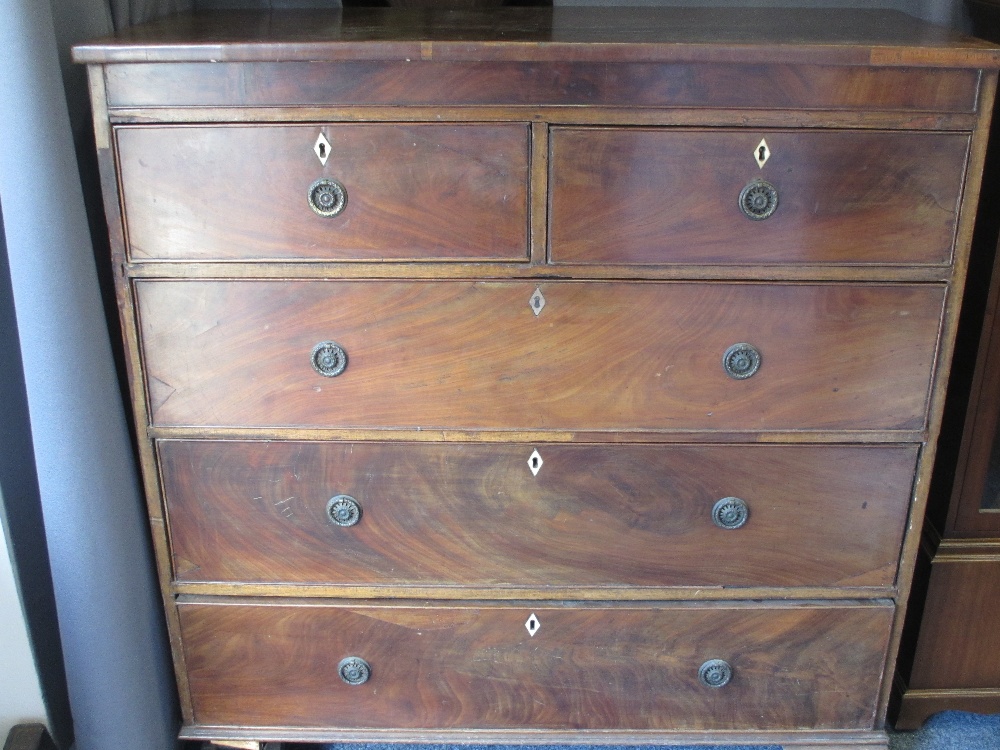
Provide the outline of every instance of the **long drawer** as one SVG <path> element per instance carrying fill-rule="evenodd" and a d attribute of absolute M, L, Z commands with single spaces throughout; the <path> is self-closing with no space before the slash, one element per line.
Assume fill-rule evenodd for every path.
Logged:
<path fill-rule="evenodd" d="M 551 137 L 551 258 L 555 263 L 620 264 L 758 264 L 779 263 L 854 264 L 948 264 L 951 259 L 969 142 L 968 134 L 927 132 L 698 130 L 598 128 L 554 128 Z M 745 215 L 740 206 L 744 188 L 757 192 L 760 205 Z M 761 180 L 773 189 L 773 210 L 760 188 Z"/>
<path fill-rule="evenodd" d="M 893 608 L 880 602 L 822 606 L 798 603 L 712 606 L 601 607 L 467 604 L 462 606 L 217 602 L 181 602 L 179 613 L 195 723 L 213 725 L 436 728 L 707 729 L 872 729 Z"/>
<path fill-rule="evenodd" d="M 175 575 L 179 582 L 327 583 L 348 586 L 436 585 L 455 589 L 480 586 L 502 595 L 503 587 L 535 587 L 541 592 L 572 586 L 891 586 L 894 580 L 917 452 L 915 446 L 837 446 L 557 445 L 169 441 L 158 441 Z"/>
<path fill-rule="evenodd" d="M 151 422 L 157 425 L 283 426 L 607 430 L 749 430 L 923 429 L 945 291 L 941 285 L 551 282 L 535 283 L 495 281 L 139 281 L 135 283 Z M 730 360 L 727 374 L 723 357 L 749 343 L 758 354 L 756 374 L 748 350 Z"/>
<path fill-rule="evenodd" d="M 274 259 L 341 260 L 448 260 L 465 259 L 527 261 L 528 133 L 526 124 L 337 124 L 333 125 L 161 126 L 120 127 L 116 131 L 122 181 L 124 215 L 130 256 L 139 260 L 233 260 Z M 342 192 L 343 207 L 336 215 L 320 215 L 310 204 L 312 190 L 326 191 L 329 205 L 317 193 L 311 201 L 328 214 L 339 208 L 336 184 Z"/>

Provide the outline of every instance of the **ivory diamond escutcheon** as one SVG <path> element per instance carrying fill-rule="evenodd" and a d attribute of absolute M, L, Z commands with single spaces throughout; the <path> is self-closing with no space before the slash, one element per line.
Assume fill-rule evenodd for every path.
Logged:
<path fill-rule="evenodd" d="M 754 158 L 760 168 L 762 169 L 764 165 L 770 157 L 770 151 L 765 139 L 762 139 L 754 150 Z"/>
<path fill-rule="evenodd" d="M 529 633 L 529 635 L 533 637 L 538 631 L 540 628 L 540 622 L 537 617 L 533 612 L 529 617 L 527 621 L 525 622 L 525 626 Z"/>
<path fill-rule="evenodd" d="M 329 158 L 331 150 L 331 145 L 330 143 L 322 132 L 320 132 L 314 144 L 314 149 L 313 149 L 320 161 L 321 165 L 325 166 Z"/>
<path fill-rule="evenodd" d="M 529 458 L 528 461 L 529 468 L 534 476 L 537 476 L 543 464 L 543 461 L 541 456 L 537 449 L 535 449 Z"/>
<path fill-rule="evenodd" d="M 541 288 L 536 288 L 529 301 L 529 304 L 536 317 L 540 314 L 545 305 L 545 299 L 540 289 Z"/>

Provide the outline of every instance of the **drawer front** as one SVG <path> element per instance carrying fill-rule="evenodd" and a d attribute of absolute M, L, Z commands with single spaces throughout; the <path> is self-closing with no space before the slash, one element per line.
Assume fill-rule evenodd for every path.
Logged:
<path fill-rule="evenodd" d="M 894 580 L 916 458 L 916 447 L 559 445 L 252 442 L 170 441 L 158 442 L 176 578 L 182 582 L 328 583 L 358 586 L 417 585 L 501 587 L 646 586 L 890 586 Z M 713 520 L 713 509 L 726 497 L 734 513 Z M 341 511 L 343 527 L 331 521 L 330 509 Z M 535 475 L 528 464 L 537 448 L 539 469 Z"/>
<path fill-rule="evenodd" d="M 951 70 L 941 68 L 840 66 L 768 63 L 753 64 L 694 62 L 608 64 L 604 62 L 449 61 L 436 59 L 431 61 L 338 60 L 334 62 L 193 62 L 116 64 L 105 67 L 108 98 L 112 107 L 178 107 L 384 106 L 388 101 L 397 106 L 595 105 L 634 108 L 644 107 L 811 110 L 942 112 L 972 112 L 976 109 L 979 78 L 977 69 Z"/>
<path fill-rule="evenodd" d="M 720 729 L 872 728 L 893 609 L 885 604 L 830 607 L 804 605 L 608 608 L 496 606 L 380 606 L 181 603 L 179 610 L 195 723 L 215 725 L 276 725 L 292 727 L 423 728 Z M 699 681 L 699 667 L 713 658 L 728 662 L 733 677 L 724 687 L 707 687 Z M 361 685 L 346 684 L 338 675 L 341 659 L 359 657 L 369 665 L 369 679 Z M 532 636 L 525 625 L 533 613 L 539 626 Z"/>
<path fill-rule="evenodd" d="M 701 131 L 633 129 L 556 128 L 551 135 L 551 258 L 555 263 L 618 264 L 778 263 L 855 264 L 946 264 L 950 262 L 970 136 L 956 133 L 833 131 Z M 741 191 L 756 180 L 768 181 L 776 189 L 777 207 L 768 219 L 750 220 L 739 207 Z M 768 157 L 762 168 L 755 158 L 762 140 L 766 140 Z"/>
<path fill-rule="evenodd" d="M 527 222 L 528 128 L 524 124 L 468 125 L 403 124 L 337 125 L 120 127 L 116 130 L 129 249 L 132 259 L 196 260 L 282 259 L 341 260 L 460 260 L 465 259 L 527 261 Z M 336 180 L 346 193 L 346 206 L 335 216 L 320 216 L 309 206 L 310 187 L 321 178 Z M 321 131 L 327 140 L 325 167 L 315 151 Z"/>
<path fill-rule="evenodd" d="M 540 287 L 546 303 L 537 316 L 529 304 L 536 287 L 534 282 L 138 281 L 136 287 L 151 420 L 156 425 L 278 426 L 618 430 L 922 429 L 944 296 L 943 285 L 755 284 L 548 282 Z M 750 342 L 761 354 L 759 372 L 743 380 L 732 379 L 723 368 L 723 356 L 735 343 Z M 346 351 L 347 368 L 337 377 L 323 377 L 312 368 L 312 351 L 328 340 Z"/>

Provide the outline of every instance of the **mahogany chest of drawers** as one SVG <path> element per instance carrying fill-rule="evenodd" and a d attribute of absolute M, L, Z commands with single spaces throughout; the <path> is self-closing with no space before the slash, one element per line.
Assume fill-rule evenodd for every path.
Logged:
<path fill-rule="evenodd" d="M 222 742 L 280 740 L 421 740 L 502 742 L 736 742 L 812 749 L 883 748 L 886 702 L 940 420 L 999 59 L 993 47 L 887 12 L 618 9 L 300 12 L 178 16 L 75 50 L 90 67 L 96 130 L 149 509 L 184 715 L 182 736 Z"/>

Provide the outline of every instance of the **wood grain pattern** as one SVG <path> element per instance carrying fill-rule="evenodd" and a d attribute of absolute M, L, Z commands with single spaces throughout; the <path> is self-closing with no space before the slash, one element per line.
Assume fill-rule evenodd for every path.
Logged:
<path fill-rule="evenodd" d="M 125 377 L 132 402 L 127 416 L 134 420 L 137 455 L 142 468 L 141 477 L 146 509 L 150 519 L 149 524 L 161 599 L 165 616 L 171 656 L 181 714 L 187 720 L 192 714 L 186 671 L 180 639 L 180 627 L 173 593 L 170 589 L 171 574 L 169 550 L 164 527 L 159 483 L 155 465 L 153 442 L 149 438 L 144 420 L 135 420 L 135 415 L 145 412 L 144 389 L 144 375 L 141 366 L 131 283 L 127 275 L 125 260 L 124 225 L 118 193 L 117 174 L 108 113 L 103 69 L 87 68 L 91 108 L 95 122 L 95 135 L 104 209 L 111 251 L 111 265 L 118 312 L 119 331 L 122 336 Z"/>
<path fill-rule="evenodd" d="M 884 706 L 935 452 L 1000 50 L 893 13 L 829 10 L 567 9 L 490 13 L 255 13 L 175 16 L 78 50 L 78 59 L 110 63 L 94 70 L 99 139 L 147 493 L 185 716 L 185 736 L 214 740 L 290 740 L 767 743 L 807 749 L 886 748 Z M 269 193 L 288 175 L 339 177 L 310 151 L 318 130 L 361 133 L 345 149 L 365 176 L 385 170 L 356 240 L 328 241 L 304 226 Z M 705 195 L 723 196 L 732 176 L 780 182 L 785 235 L 763 240 L 715 219 Z M 629 130 L 629 138 L 704 138 L 687 157 L 658 142 L 631 160 L 584 140 L 559 162 L 560 137 Z M 313 523 L 342 480 L 361 488 L 366 515 L 342 545 Z M 703 526 L 708 500 L 746 482 L 752 521 L 735 533 Z M 725 378 L 721 352 L 739 340 L 761 347 L 764 367 L 747 382 Z M 313 374 L 308 352 L 323 339 L 344 344 L 351 364 L 337 380 Z M 345 688 L 331 672 L 348 649 L 373 660 L 375 678 L 361 689 Z M 694 670 L 710 655 L 732 660 L 737 679 L 722 691 L 699 692 Z M 439 132 L 413 165 L 392 135 Z M 548 188 L 579 173 L 571 220 Z M 663 189 L 667 172 L 685 174 L 696 209 Z M 748 157 L 764 135 L 773 155 L 763 172 Z M 545 458 L 542 474 L 529 478 L 524 455 L 537 446 Z M 471 184 L 479 169 L 516 207 Z M 670 199 L 687 219 L 657 230 Z M 526 302 L 538 284 L 548 304 L 536 318 Z M 728 148 L 746 163 L 747 173 L 719 167 Z M 522 626 L 532 610 L 543 622 L 533 639 Z M 634 172 L 631 183 L 611 181 L 618 163 Z M 309 131 L 303 151 L 280 142 Z M 837 184 L 824 204 L 815 185 Z"/>
<path fill-rule="evenodd" d="M 670 446 L 518 445 L 160 441 L 159 445 L 176 580 L 509 587 L 614 586 L 891 586 L 909 503 L 908 480 L 916 466 L 916 447 Z M 712 505 L 727 496 L 741 497 L 750 507 L 750 520 L 739 530 L 721 530 L 711 520 Z M 362 518 L 355 527 L 337 527 L 325 516 L 328 499 L 340 493 L 353 497 L 362 507 Z M 543 460 L 537 477 L 529 471 L 528 457 L 537 447 Z"/>
<path fill-rule="evenodd" d="M 603 62 L 670 61 L 700 61 L 827 63 L 861 66 L 909 66 L 1000 67 L 1000 54 L 995 46 L 897 12 L 852 8 L 849 13 L 834 8 L 717 8 L 541 7 L 537 8 L 490 8 L 485 10 L 356 8 L 343 10 L 183 14 L 119 32 L 115 38 L 77 46 L 73 54 L 78 62 L 143 62 L 295 60 L 392 60 L 449 59 L 463 62 L 517 60 L 541 62 L 575 59 Z"/>
<path fill-rule="evenodd" d="M 735 107 L 747 109 L 824 109 L 865 111 L 877 109 L 953 113 L 974 111 L 978 78 L 974 70 L 938 70 L 767 64 L 750 66 L 728 63 L 635 63 L 624 65 L 578 62 L 553 63 L 421 61 L 417 58 L 406 62 L 346 61 L 333 64 L 320 62 L 174 63 L 168 67 L 145 62 L 110 66 L 106 72 L 111 107 L 212 106 L 216 107 L 321 105 L 332 106 L 364 106 L 392 102 L 395 106 L 560 105 L 667 107 Z"/>
<path fill-rule="evenodd" d="M 166 263 L 137 261 L 128 264 L 127 273 L 132 278 L 231 279 L 468 279 L 473 276 L 485 279 L 533 279 L 602 280 L 747 281 L 836 282 L 881 283 L 910 282 L 949 283 L 954 275 L 951 266 L 888 266 L 742 265 L 681 265 L 658 266 L 624 265 L 612 266 L 548 264 L 540 268 L 540 264 L 475 263 L 403 262 L 398 263 L 317 261 L 306 263 L 295 261 Z"/>
<path fill-rule="evenodd" d="M 945 264 L 950 262 L 969 143 L 967 134 L 900 133 L 849 131 L 779 131 L 775 130 L 693 131 L 592 128 L 554 128 L 551 133 L 551 258 L 555 263 L 638 264 L 706 263 L 721 264 L 802 263 L 881 264 Z M 773 184 L 779 195 L 776 213 L 761 222 L 746 218 L 737 203 L 744 186 L 760 178 Z M 753 156 L 764 138 L 771 154 L 762 168 Z"/>
<path fill-rule="evenodd" d="M 959 688 L 973 689 L 984 688 L 1000 689 L 1000 630 L 996 627 L 1000 619 L 1000 556 L 978 562 L 953 562 L 935 559 L 933 566 L 909 687 L 919 690 Z M 933 644 L 933 648 L 921 647 L 922 643 Z"/>
<path fill-rule="evenodd" d="M 952 416 L 957 429 L 961 429 L 961 439 L 953 465 L 947 465 L 948 470 L 953 469 L 954 483 L 950 488 L 942 487 L 941 494 L 947 493 L 947 520 L 942 531 L 950 538 L 1000 538 L 1000 507 L 984 512 L 985 508 L 997 503 L 995 491 L 986 490 L 988 486 L 997 487 L 995 455 L 1000 421 L 1000 305 L 1000 263 L 994 261 L 986 299 L 972 299 L 964 333 L 967 338 L 967 354 L 972 360 L 963 364 L 973 368 L 964 415 Z M 1000 248 L 996 243 L 997 226 L 987 227 L 984 220 L 981 235 L 977 234 L 978 249 L 988 258 L 995 258 Z M 989 192 L 985 199 L 996 199 L 1000 194 L 1000 156 L 994 155 L 993 170 L 989 177 Z M 983 305 L 981 326 L 974 328 L 972 324 L 980 321 L 970 312 Z M 996 28 L 986 27 L 1000 38 L 1000 17 L 996 17 Z M 991 131 L 1000 141 L 1000 120 Z M 974 337 L 979 348 L 971 345 Z M 983 294 L 981 284 L 975 290 Z M 942 477 L 947 475 L 943 464 Z"/>
<path fill-rule="evenodd" d="M 542 744 L 539 738 L 544 736 L 545 744 L 593 744 L 596 740 L 605 745 L 617 744 L 642 746 L 659 745 L 703 745 L 706 740 L 705 732 L 658 730 L 651 731 L 578 729 L 568 730 L 546 730 L 544 734 L 528 729 L 472 730 L 464 729 L 370 729 L 323 727 L 254 727 L 186 725 L 181 728 L 180 738 L 198 741 L 216 737 L 236 738 L 261 737 L 269 741 L 292 742 L 367 742 L 378 743 L 407 742 L 449 744 Z M 757 745 L 778 745 L 785 750 L 888 750 L 888 739 L 885 731 L 857 730 L 834 730 L 815 732 L 804 730 L 769 731 L 757 730 L 714 730 L 710 736 L 727 745 L 753 743 Z"/>
<path fill-rule="evenodd" d="M 972 690 L 954 689 L 933 691 L 908 690 L 893 725 L 899 731 L 912 731 L 920 728 L 927 719 L 933 715 L 945 711 L 960 711 L 983 714 L 1000 714 L 1000 690 Z"/>
<path fill-rule="evenodd" d="M 542 282 L 547 304 L 538 317 L 528 305 L 536 285 L 522 282 L 207 282 L 137 281 L 136 286 L 152 423 L 158 425 L 287 426 L 614 430 L 908 429 L 923 426 L 944 290 L 935 286 L 700 284 Z M 742 382 L 727 377 L 721 357 L 731 344 L 749 341 L 762 351 L 761 372 Z M 311 370 L 310 354 L 316 343 L 333 339 L 347 350 L 350 364 L 339 378 L 323 378 Z"/>
<path fill-rule="evenodd" d="M 974 224 L 978 224 L 978 218 L 970 211 L 964 211 L 960 221 L 958 245 L 962 250 L 956 256 L 953 268 L 954 275 L 944 318 L 939 360 L 942 364 L 932 394 L 927 449 L 923 454 L 920 467 L 915 478 L 916 486 L 921 489 L 915 495 L 913 519 L 924 519 L 938 446 L 949 438 L 942 430 L 947 385 L 955 352 L 960 312 L 963 308 L 967 276 L 980 273 L 979 264 L 972 261 Z M 967 206 L 977 205 L 981 197 L 980 186 L 997 89 L 997 75 L 995 71 L 984 71 L 981 89 L 981 103 L 980 120 L 972 139 L 970 173 L 967 179 L 963 198 Z M 920 534 L 919 524 L 913 523 L 902 547 L 897 611 L 897 622 L 890 644 L 886 675 L 894 674 L 910 597 L 916 564 Z M 883 684 L 880 711 L 884 716 L 891 696 L 893 681 L 886 678 Z"/>
<path fill-rule="evenodd" d="M 892 612 L 887 604 L 837 607 L 786 605 L 746 608 L 729 606 L 587 607 L 538 605 L 384 606 L 183 603 L 179 605 L 197 723 L 220 725 L 447 728 L 500 728 L 707 729 L 872 728 L 877 691 Z M 700 664 L 715 657 L 727 660 L 735 670 L 732 682 L 720 690 L 702 687 L 696 677 Z M 347 655 L 359 656 L 371 664 L 371 679 L 362 686 L 348 686 L 337 677 L 337 664 Z M 542 625 L 532 638 L 523 625 L 533 611 Z"/>
<path fill-rule="evenodd" d="M 1000 283 L 996 258 L 998 223 L 997 202 L 1000 197 L 1000 152 L 995 148 L 1000 129 L 994 98 L 996 80 L 985 73 L 981 111 L 994 114 L 992 126 L 988 118 L 978 126 L 976 137 L 991 144 L 985 155 L 982 189 L 965 197 L 970 206 L 977 199 L 981 208 L 973 235 L 970 231 L 969 277 L 957 332 L 954 366 L 937 454 L 933 455 L 935 470 L 929 490 L 930 506 L 923 530 L 928 539 L 942 532 L 948 540 L 936 550 L 928 581 L 927 566 L 917 566 L 912 592 L 908 590 L 908 576 L 900 592 L 903 606 L 912 609 L 904 631 L 897 680 L 901 694 L 897 726 L 915 729 L 930 713 L 946 710 L 1000 711 L 1000 680 L 987 681 L 993 691 L 970 690 L 967 679 L 979 680 L 990 670 L 1000 679 L 1000 661 L 995 658 L 1000 609 L 989 602 L 1000 588 L 1000 555 L 989 561 L 976 541 L 959 537 L 1000 537 L 1000 513 L 981 513 L 1000 404 L 996 397 L 999 384 L 994 374 L 1000 339 L 995 321 Z M 1000 15 L 997 8 L 967 1 L 977 36 L 1000 41 Z M 961 563 L 955 561 L 956 552 L 967 546 L 976 552 Z M 913 673 L 906 669 L 915 652 Z"/>
<path fill-rule="evenodd" d="M 177 260 L 276 259 L 457 259 L 528 260 L 528 128 L 522 124 L 466 125 L 405 124 L 320 125 L 293 126 L 169 127 L 120 127 L 116 129 L 129 247 L 132 258 Z M 317 216 L 306 201 L 310 186 L 321 176 L 339 181 L 347 191 L 347 207 L 336 217 Z M 312 148 L 321 131 L 331 143 L 328 163 L 323 167 Z"/>
<path fill-rule="evenodd" d="M 532 122 L 542 125 L 656 126 L 703 127 L 708 123 L 720 127 L 796 128 L 833 128 L 947 131 L 973 131 L 979 122 L 975 112 L 950 113 L 891 110 L 856 111 L 846 110 L 801 110 L 688 108 L 562 107 L 555 105 L 531 107 Z M 526 114 L 523 108 L 485 105 L 453 107 L 409 106 L 404 109 L 374 105 L 342 107 L 301 105 L 265 107 L 206 107 L 176 106 L 168 108 L 117 107 L 112 118 L 116 124 L 272 123 L 399 122 L 402 116 L 409 122 L 524 122 Z"/>

